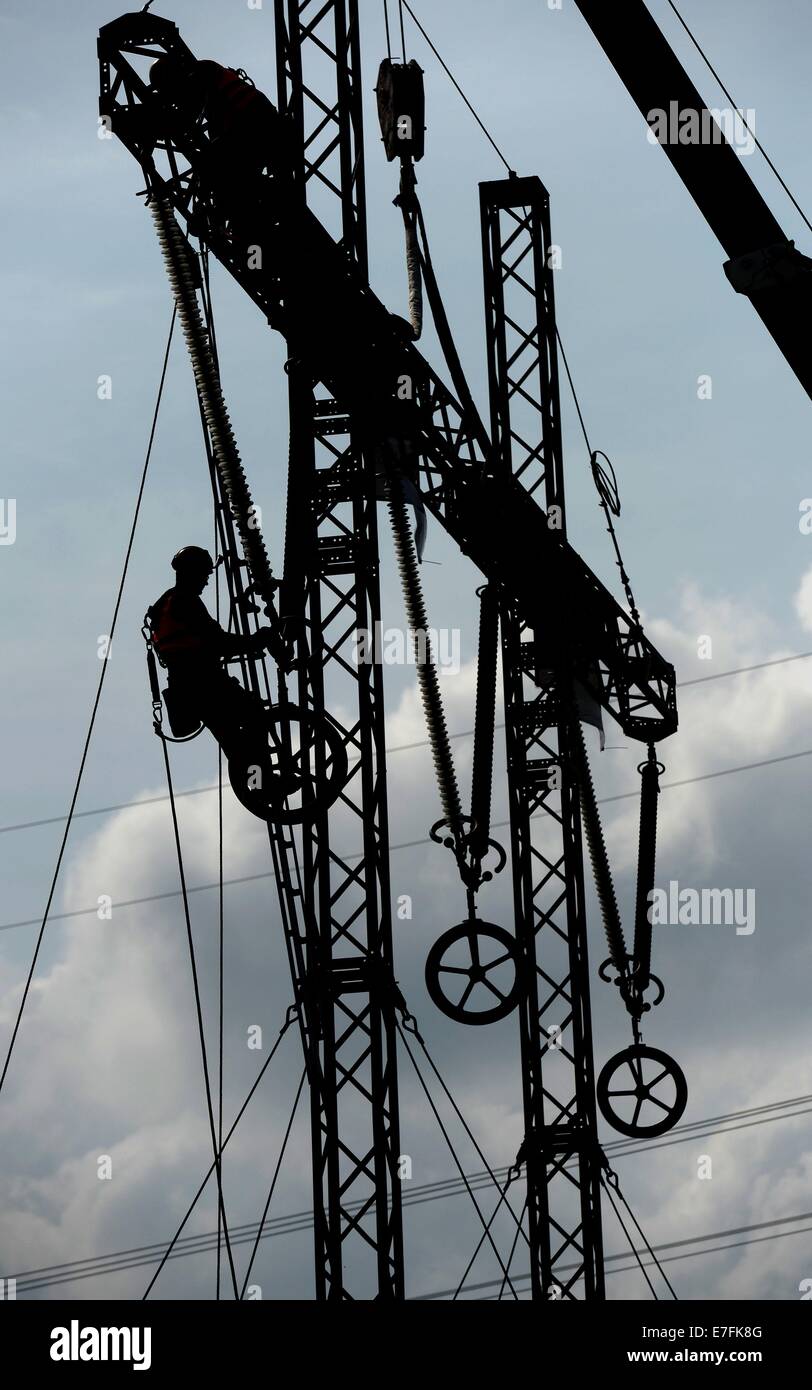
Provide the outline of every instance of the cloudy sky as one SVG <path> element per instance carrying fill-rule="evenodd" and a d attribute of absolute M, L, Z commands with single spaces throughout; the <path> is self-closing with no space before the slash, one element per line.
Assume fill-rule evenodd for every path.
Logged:
<path fill-rule="evenodd" d="M 513 0 L 499 12 L 485 0 L 413 6 L 514 167 L 540 176 L 551 192 L 560 326 L 594 443 L 613 458 L 622 491 L 621 543 L 649 634 L 685 682 L 812 649 L 812 539 L 798 526 L 802 501 L 811 495 L 804 394 L 745 300 L 728 288 L 721 251 L 572 4 Z M 116 13 L 100 0 L 0 0 L 4 119 L 0 284 L 8 328 L 2 344 L 5 438 L 2 496 L 16 500 L 16 540 L 0 548 L 4 637 L 2 826 L 62 816 L 67 808 L 99 672 L 98 641 L 108 630 L 172 307 L 134 162 L 120 145 L 97 138 L 96 31 Z M 165 801 L 77 819 L 0 1110 L 0 1274 L 12 1275 L 163 1241 L 172 1235 L 211 1160 L 184 923 L 176 896 L 125 908 L 125 900 L 173 893 L 178 883 Z M 661 749 L 667 770 L 661 808 L 658 883 L 755 890 L 755 928 L 667 926 L 656 932 L 653 955 L 668 992 L 645 1036 L 680 1059 L 690 1086 L 686 1123 L 812 1093 L 808 1021 L 812 959 L 807 902 L 809 758 L 700 781 L 690 779 L 812 750 L 812 666 L 804 659 L 685 688 L 679 734 Z M 209 543 L 212 521 L 191 374 L 179 344 L 172 359 L 141 523 L 79 809 L 85 811 L 162 795 L 161 753 L 152 734 L 139 625 L 145 608 L 169 583 L 168 559 L 181 543 Z M 664 1243 L 812 1212 L 812 1144 L 804 1114 L 617 1159 L 622 1186 L 652 1243 Z M 444 1021 L 427 998 L 421 972 L 430 943 L 464 914 L 460 889 L 441 848 L 420 845 L 393 852 L 393 893 L 413 896 L 413 918 L 396 926 L 397 975 L 435 1058 L 492 1165 L 511 1162 L 522 1135 L 513 1021 L 473 1033 Z M 684 0 L 681 8 L 802 206 L 811 181 L 807 65 L 812 19 L 804 0 Z M 428 144 L 418 175 L 437 268 L 472 387 L 485 409 L 477 181 L 501 175 L 496 157 L 412 25 L 406 48 L 426 68 Z M 281 567 L 287 424 L 282 344 L 221 273 L 214 281 L 225 390 L 277 569 Z M 225 1114 L 233 1117 L 282 1024 L 291 993 L 271 879 L 230 888 L 226 900 Z M 0 1030 L 5 1050 L 33 948 L 43 908 L 62 828 L 57 824 L 1 833 Z M 225 1158 L 228 1214 L 234 1228 L 259 1218 L 302 1069 L 297 1039 L 291 1030 Z M 681 1298 L 794 1299 L 812 1270 L 812 1236 L 801 1233 L 667 1265 Z M 395 179 L 375 137 L 372 85 L 385 48 L 381 4 L 362 0 L 372 284 L 393 311 L 405 312 L 405 278 Z M 178 0 L 167 13 L 196 54 L 244 67 L 273 96 L 273 8 L 230 0 Z M 476 574 L 432 523 L 423 574 L 432 624 L 461 631 L 462 669 L 442 682 L 452 731 L 472 727 Z M 416 1205 L 405 1214 L 409 1295 L 454 1289 L 478 1240 L 477 1216 L 463 1196 Z M 571 400 L 564 398 L 569 536 L 614 592 L 618 589 Z M 427 749 L 391 755 L 392 843 L 420 840 L 439 814 Z M 452 1176 L 453 1165 L 405 1055 L 401 1065 L 403 1150 L 412 1157 L 415 1186 Z M 266 1298 L 312 1296 L 310 1233 L 293 1231 L 263 1242 L 252 1276 Z M 211 884 L 217 872 L 216 798 L 206 792 L 179 803 L 189 883 Z M 269 872 L 262 827 L 225 796 L 225 870 L 230 879 Z M 633 906 L 636 809 L 629 799 L 607 803 L 606 830 L 625 919 Z M 309 1209 L 307 1113 L 300 1105 L 270 1216 Z M 388 739 L 394 749 L 425 737 L 412 668 L 387 667 Z M 210 1048 L 216 1047 L 217 894 L 192 895 Z M 601 798 L 634 791 L 640 753 L 614 726 L 592 766 Z M 140 1297 L 148 1266 L 33 1291 L 28 1297 Z M 594 980 L 595 1046 L 598 1066 L 631 1039 L 614 991 Z M 174 1260 L 156 1290 L 162 1297 L 213 1297 L 214 1255 Z M 175 783 L 186 791 L 212 784 L 216 751 L 204 739 L 174 753 Z M 811 236 L 756 153 L 746 163 L 791 238 L 812 252 Z M 662 0 L 650 6 L 711 106 L 724 102 Z M 509 885 L 499 881 L 479 902 L 488 918 L 509 923 Z M 403 622 L 388 544 L 383 583 L 386 621 Z M 608 1279 L 610 1298 L 644 1296 L 640 1275 L 619 1272 Z M 217 1217 L 212 1199 L 201 1203 L 187 1231 L 210 1232 Z M 606 1250 L 622 1253 L 624 1237 L 607 1211 Z M 471 740 L 454 743 L 467 795 Z M 469 1278 L 493 1279 L 496 1263 L 483 1252 Z M 592 912 L 592 966 L 602 960 L 600 922 Z M 100 922 L 93 909 L 101 893 L 113 898 L 112 919 Z M 263 1028 L 263 1051 L 247 1049 L 247 1029 Z M 483 1165 L 461 1140 L 460 1155 L 469 1172 Z M 112 377 L 112 399 L 97 399 L 99 375 Z M 495 819 L 504 817 L 504 779 L 497 778 Z M 698 378 L 710 375 L 712 399 L 698 398 Z M 111 1180 L 98 1178 L 100 1156 L 112 1158 Z"/>

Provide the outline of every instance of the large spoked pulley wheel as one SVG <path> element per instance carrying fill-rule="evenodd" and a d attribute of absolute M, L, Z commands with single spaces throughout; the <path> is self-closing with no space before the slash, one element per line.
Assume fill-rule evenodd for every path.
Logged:
<path fill-rule="evenodd" d="M 681 1068 L 667 1053 L 641 1044 L 634 1044 L 610 1059 L 602 1069 L 597 1081 L 597 1099 L 602 1115 L 619 1132 L 632 1138 L 647 1138 L 660 1136 L 676 1125 L 684 1112 L 687 1101 L 687 1083 Z"/>
<path fill-rule="evenodd" d="M 334 803 L 346 783 L 348 772 L 347 752 L 340 730 L 328 717 L 316 718 L 292 705 L 276 705 L 267 710 L 263 729 L 242 728 L 229 752 L 228 770 L 231 786 L 240 803 L 258 818 L 274 823 L 297 824 L 307 821 Z"/>
<path fill-rule="evenodd" d="M 426 986 L 431 999 L 438 1009 L 456 1022 L 472 1025 L 482 1025 L 498 1021 L 511 1013 L 518 1003 L 521 988 L 515 938 L 499 926 L 473 918 L 444 933 L 431 948 L 426 963 Z"/>

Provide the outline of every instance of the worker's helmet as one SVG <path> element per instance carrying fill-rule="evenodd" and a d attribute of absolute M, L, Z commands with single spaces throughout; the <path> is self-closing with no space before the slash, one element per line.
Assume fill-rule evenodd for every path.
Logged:
<path fill-rule="evenodd" d="M 149 83 L 152 88 L 159 91 L 168 85 L 177 82 L 188 74 L 189 64 L 184 55 L 177 53 L 164 54 L 151 65 L 149 72 Z"/>
<path fill-rule="evenodd" d="M 184 547 L 176 553 L 171 562 L 173 569 L 178 573 L 200 572 L 211 573 L 214 569 L 214 562 L 208 551 L 198 546 L 192 545 Z"/>

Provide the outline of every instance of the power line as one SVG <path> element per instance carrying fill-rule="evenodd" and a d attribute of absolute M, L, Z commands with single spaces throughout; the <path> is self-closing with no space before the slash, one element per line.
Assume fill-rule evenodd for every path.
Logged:
<path fill-rule="evenodd" d="M 775 1233 L 771 1235 L 755 1237 L 709 1248 L 704 1250 L 691 1251 L 683 1254 L 667 1256 L 658 1263 L 663 1264 L 705 1256 L 767 1241 L 795 1236 L 812 1231 L 812 1226 L 805 1226 L 797 1229 Z M 627 1272 L 635 1266 L 629 1265 L 612 1267 L 606 1273 L 620 1273 Z"/>
<path fill-rule="evenodd" d="M 676 683 L 676 688 L 681 689 L 810 658 L 812 651 L 803 652 L 689 679 Z M 165 802 L 168 798 L 163 794 L 159 796 L 136 798 L 120 803 L 73 812 L 73 820 L 118 812 L 122 810 Z M 0 827 L 0 834 L 9 833 L 64 823 L 65 816 L 53 816 L 24 822 L 12 823 Z M 428 745 L 428 740 L 424 739 L 404 744 L 387 746 L 387 754 L 411 751 Z M 218 790 L 217 783 L 206 786 L 175 792 L 175 798 L 200 795 Z M 474 729 L 467 729 L 448 734 L 449 739 L 460 739 L 474 736 Z M 494 727 L 501 730 L 505 727 L 503 723 L 497 723 Z"/>
<path fill-rule="evenodd" d="M 674 1126 L 667 1140 L 642 1144 L 621 1138 L 603 1145 L 604 1152 L 613 1159 L 644 1153 L 676 1143 L 702 1139 L 748 1127 L 812 1113 L 809 1109 L 790 1109 L 812 1101 L 811 1093 Z M 167 1254 L 166 1243 L 155 1243 L 112 1253 L 30 1270 L 16 1276 L 18 1289 L 23 1292 L 144 1266 Z M 466 1189 L 457 1175 L 404 1190 L 403 1207 L 410 1207 L 463 1194 Z M 287 1214 L 266 1223 L 262 1238 L 300 1232 L 312 1228 L 313 1210 Z M 168 1259 L 216 1250 L 216 1231 L 176 1239 L 173 1245 L 178 1254 L 169 1253 Z M 488 1171 L 479 1171 L 465 1175 L 473 1191 L 496 1186 L 508 1175 L 509 1165 Z M 261 1223 L 254 1222 L 230 1227 L 232 1246 L 255 1240 Z M 348 1211 L 361 1210 L 361 1201 L 348 1205 Z M 746 1120 L 745 1124 L 727 1125 L 732 1120 Z"/>
<path fill-rule="evenodd" d="M 695 678 L 677 683 L 677 688 L 684 688 L 731 676 L 806 659 L 812 656 L 812 652 L 802 652 L 783 657 L 743 666 L 726 671 Z"/>
<path fill-rule="evenodd" d="M 74 812 L 73 820 L 112 813 L 142 805 L 148 805 L 168 801 L 166 793 L 158 796 L 143 798 L 137 798 L 121 803 Z M 0 827 L 0 834 L 8 833 L 51 825 L 64 823 L 66 816 L 55 816 L 26 822 L 11 824 Z M 175 792 L 177 798 L 211 792 L 217 790 L 217 783 L 210 786 Z"/>
<path fill-rule="evenodd" d="M 667 0 L 669 6 L 733 108 L 738 115 L 744 127 L 752 137 L 756 146 L 809 230 L 812 231 L 812 225 L 775 165 L 745 119 L 741 108 L 737 106 L 731 94 L 702 48 L 699 42 L 682 16 L 673 0 Z"/>
<path fill-rule="evenodd" d="M 664 1264 L 686 1259 L 701 1257 L 766 1241 L 800 1235 L 812 1231 L 812 1225 L 793 1230 L 777 1232 L 771 1235 L 755 1237 L 704 1250 L 695 1250 L 678 1255 L 668 1256 L 658 1263 Z M 449 1289 L 425 1295 L 417 1295 L 415 1301 L 425 1301 L 450 1297 L 454 1291 Z M 614 1264 L 605 1270 L 606 1274 L 622 1273 L 637 1269 L 637 1264 L 630 1264 L 622 1266 Z M 493 1279 L 469 1287 L 473 1291 L 494 1287 L 502 1281 Z M 603 1257 L 605 1264 L 627 1258 L 626 1252 Z M 514 1276 L 517 1283 L 528 1282 L 532 1276 L 528 1273 Z M 576 1267 L 573 1265 L 561 1266 L 561 1273 Z M 793 1218 L 782 1218 L 789 1221 L 806 1219 L 800 1216 Z M 690 1241 L 670 1243 L 671 1246 L 691 1243 Z M 693 1240 L 712 1239 L 713 1236 L 692 1238 Z M 652 1248 L 655 1252 L 668 1247 L 656 1246 Z M 740 1228 L 744 1230 L 756 1230 L 758 1226 Z M 722 1236 L 727 1233 L 718 1233 Z"/>
<path fill-rule="evenodd" d="M 674 781 L 660 783 L 660 790 L 672 789 L 789 762 L 812 755 L 812 748 L 792 753 Z M 180 897 L 179 889 L 165 892 L 122 901 L 114 905 L 119 909 Z M 272 871 L 248 875 L 222 881 L 225 888 L 275 877 Z M 99 910 L 97 906 L 60 913 L 49 914 L 49 921 L 63 920 L 96 914 Z M 391 853 L 434 843 L 428 836 L 388 846 Z M 597 799 L 596 804 L 600 805 L 638 797 L 640 791 L 634 790 Z M 0 924 L 0 932 L 35 925 L 40 921 L 39 917 Z M 219 882 L 188 887 L 188 893 L 209 891 L 219 887 Z M 362 858 L 362 854 L 342 853 L 342 858 L 349 861 Z M 492 829 L 503 828 L 510 824 L 508 820 L 492 822 Z M 202 788 L 199 792 L 212 790 L 214 788 Z M 134 805 L 144 804 L 136 801 Z"/>
<path fill-rule="evenodd" d="M 812 748 L 755 762 L 671 782 L 664 782 L 660 784 L 660 790 L 680 787 L 735 774 L 792 761 L 812 755 Z M 633 797 L 639 794 L 635 791 L 600 798 L 598 804 L 603 804 Z"/>
<path fill-rule="evenodd" d="M 27 1275 L 16 1275 L 17 1293 L 36 1292 L 44 1288 L 127 1271 L 153 1263 L 157 1254 L 163 1247 L 159 1246 L 128 1262 L 104 1267 L 82 1270 L 50 1279 L 26 1282 Z M 812 1218 L 812 1212 L 733 1229 L 729 1232 L 717 1232 L 653 1246 L 652 1250 L 656 1253 L 724 1238 L 732 1234 L 761 1230 L 783 1224 L 790 1224 Z M 804 1227 L 798 1230 L 780 1231 L 771 1235 L 742 1240 L 707 1250 L 693 1250 L 687 1254 L 666 1256 L 660 1263 L 668 1263 L 676 1259 L 696 1257 L 764 1241 L 809 1232 L 812 1227 Z M 183 1242 L 178 1242 L 175 1252 L 169 1259 L 183 1258 L 216 1250 L 216 1231 L 189 1240 L 198 1242 L 193 1248 L 179 1248 Z M 312 1228 L 312 1213 L 301 1213 L 307 1219 L 296 1225 L 289 1224 L 283 1228 L 277 1228 L 277 1223 L 267 1223 L 261 1236 L 263 1240 L 285 1234 L 299 1233 Z M 256 1241 L 259 1222 L 245 1227 L 231 1228 L 232 1247 Z M 467 1286 L 467 1293 L 501 1284 L 502 1278 Z M 455 1290 L 449 1289 L 417 1297 L 421 1299 L 451 1297 Z M 626 1251 L 603 1257 L 607 1265 L 628 1258 Z M 529 1274 L 514 1274 L 510 1278 L 517 1283 L 530 1278 Z M 560 1266 L 561 1274 L 577 1266 Z M 404 1200 L 405 1207 L 420 1204 Z M 634 1269 L 637 1265 L 626 1265 L 625 1270 Z"/>

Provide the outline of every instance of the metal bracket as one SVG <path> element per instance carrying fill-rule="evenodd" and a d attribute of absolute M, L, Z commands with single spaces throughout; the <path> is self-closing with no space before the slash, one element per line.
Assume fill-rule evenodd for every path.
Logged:
<path fill-rule="evenodd" d="M 748 296 L 791 283 L 800 275 L 809 274 L 812 269 L 812 260 L 797 249 L 793 240 L 784 243 L 779 242 L 725 262 L 723 268 L 730 283 L 736 292 Z"/>

